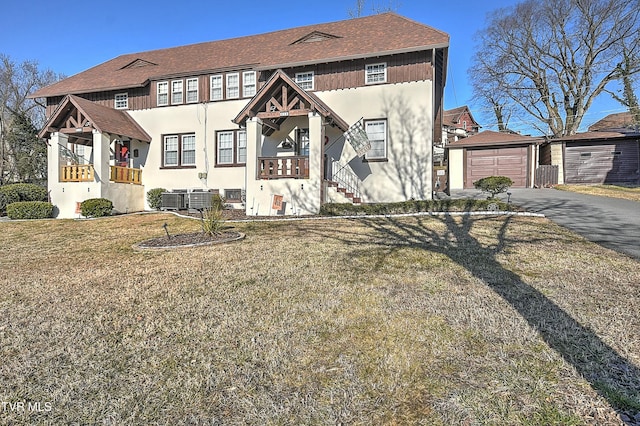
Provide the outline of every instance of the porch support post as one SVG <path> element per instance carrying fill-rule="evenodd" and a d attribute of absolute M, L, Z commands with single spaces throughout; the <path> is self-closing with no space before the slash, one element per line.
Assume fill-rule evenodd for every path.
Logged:
<path fill-rule="evenodd" d="M 60 146 L 67 148 L 68 146 L 68 136 L 59 132 L 53 132 L 49 140 L 48 153 L 48 184 L 49 190 L 60 182 L 61 163 L 60 150 Z"/>
<path fill-rule="evenodd" d="M 103 186 L 108 185 L 110 174 L 109 162 L 110 158 L 110 138 L 108 134 L 104 134 L 94 129 L 93 134 L 93 144 L 92 149 L 94 165 L 94 173 L 96 181 Z M 94 197 L 99 197 L 102 195 L 98 194 Z"/>
<path fill-rule="evenodd" d="M 319 210 L 322 202 L 322 185 L 324 162 L 324 129 L 322 116 L 316 112 L 312 112 L 308 114 L 309 126 L 309 174 L 308 191 L 305 184 L 305 192 L 312 192 L 312 195 L 307 197 L 315 210 L 316 214 Z"/>
<path fill-rule="evenodd" d="M 255 215 L 259 213 L 257 210 L 262 202 L 262 210 L 266 211 L 270 199 L 264 197 L 264 194 L 269 192 L 260 189 L 260 182 L 257 177 L 258 175 L 258 158 L 261 152 L 262 130 L 262 121 L 256 117 L 246 120 L 247 146 L 245 175 L 246 189 L 245 187 L 246 194 L 245 213 L 248 215 Z"/>

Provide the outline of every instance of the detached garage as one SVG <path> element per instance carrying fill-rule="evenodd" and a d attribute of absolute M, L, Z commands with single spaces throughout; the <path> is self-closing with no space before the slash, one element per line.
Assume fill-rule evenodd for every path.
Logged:
<path fill-rule="evenodd" d="M 452 143 L 447 146 L 449 162 L 449 181 L 452 189 L 469 189 L 474 187 L 472 183 L 487 176 L 507 176 L 514 182 L 513 187 L 532 187 L 534 180 L 534 174 L 537 160 L 536 147 L 543 140 L 516 134 L 484 131 L 473 136 Z"/>
<path fill-rule="evenodd" d="M 640 134 L 608 131 L 595 131 L 582 133 L 550 141 L 541 148 L 541 155 L 543 159 L 548 159 L 551 163 L 559 166 L 562 171 L 563 178 L 559 183 L 574 184 L 627 184 L 636 185 L 640 184 Z M 549 150 L 549 155 L 545 154 Z"/>

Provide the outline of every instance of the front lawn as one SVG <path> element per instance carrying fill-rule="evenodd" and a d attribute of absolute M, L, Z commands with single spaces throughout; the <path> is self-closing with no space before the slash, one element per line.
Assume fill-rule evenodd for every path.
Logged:
<path fill-rule="evenodd" d="M 556 185 L 556 189 L 601 196 L 616 198 L 620 198 L 635 201 L 640 201 L 640 187 L 636 186 L 635 187 L 614 185 Z"/>
<path fill-rule="evenodd" d="M 164 234 L 164 222 L 172 234 L 199 230 L 199 222 L 159 213 L 83 221 L 0 222 L 3 252 L 0 258 L 0 388 L 0 424 L 431 424 L 620 424 L 619 415 L 632 416 L 640 412 L 640 262 L 597 246 L 543 218 L 499 216 L 372 218 L 240 223 L 234 225 L 247 238 L 230 244 L 164 251 L 135 251 L 132 244 Z"/>

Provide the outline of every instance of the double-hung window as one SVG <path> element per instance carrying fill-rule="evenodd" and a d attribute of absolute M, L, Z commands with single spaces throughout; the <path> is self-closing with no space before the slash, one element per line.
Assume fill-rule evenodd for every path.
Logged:
<path fill-rule="evenodd" d="M 314 90 L 314 72 L 309 72 L 295 73 L 295 81 L 302 89 L 307 91 Z"/>
<path fill-rule="evenodd" d="M 246 157 L 247 141 L 246 130 L 228 130 L 224 131 L 218 131 L 216 135 L 216 166 L 243 166 L 246 162 Z"/>
<path fill-rule="evenodd" d="M 297 153 L 301 156 L 309 156 L 309 129 L 297 129 L 296 134 Z"/>
<path fill-rule="evenodd" d="M 212 101 L 223 100 L 223 75 L 213 75 L 210 79 L 210 100 Z"/>
<path fill-rule="evenodd" d="M 243 97 L 251 97 L 255 95 L 256 91 L 256 71 L 244 71 L 243 74 Z"/>
<path fill-rule="evenodd" d="M 179 135 L 169 135 L 164 137 L 164 160 L 163 165 L 166 167 L 179 166 L 178 157 Z"/>
<path fill-rule="evenodd" d="M 383 83 L 387 81 L 387 67 L 386 63 L 379 63 L 377 64 L 367 64 L 365 68 L 365 83 L 370 84 Z"/>
<path fill-rule="evenodd" d="M 115 105 L 115 109 L 127 109 L 128 107 L 128 93 L 121 93 L 115 95 L 115 100 L 114 98 Z"/>
<path fill-rule="evenodd" d="M 174 104 L 181 104 L 183 101 L 183 80 L 176 80 L 172 82 L 171 99 L 171 103 Z"/>
<path fill-rule="evenodd" d="M 383 160 L 387 158 L 387 122 L 385 118 L 384 120 L 375 120 L 365 121 L 365 130 L 368 138 L 371 144 L 371 148 L 366 154 L 365 158 L 369 160 Z"/>
<path fill-rule="evenodd" d="M 239 130 L 236 132 L 237 140 L 237 163 L 242 164 L 246 164 L 247 137 L 246 130 Z"/>
<path fill-rule="evenodd" d="M 239 98 L 240 94 L 239 93 L 240 90 L 239 73 L 231 73 L 226 75 L 226 98 L 229 99 L 235 98 Z"/>
<path fill-rule="evenodd" d="M 183 135 L 181 143 L 181 166 L 195 166 L 196 162 L 195 157 L 196 151 L 195 134 L 191 134 L 189 135 Z"/>
<path fill-rule="evenodd" d="M 222 165 L 228 165 L 234 163 L 234 131 L 222 131 L 217 133 L 217 164 Z"/>
<path fill-rule="evenodd" d="M 195 134 L 191 133 L 192 134 L 185 134 L 163 135 L 163 167 L 169 168 L 172 167 L 194 167 L 196 164 L 196 139 Z"/>
<path fill-rule="evenodd" d="M 186 103 L 193 103 L 198 102 L 198 78 L 191 78 L 186 80 Z"/>
<path fill-rule="evenodd" d="M 168 105 L 169 101 L 168 94 L 168 82 L 164 81 L 165 82 L 158 82 L 157 85 L 157 105 L 159 106 L 163 106 Z"/>

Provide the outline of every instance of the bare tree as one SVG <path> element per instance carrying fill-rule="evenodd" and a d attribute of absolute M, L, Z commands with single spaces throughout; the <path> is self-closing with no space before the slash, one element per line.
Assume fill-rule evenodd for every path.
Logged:
<path fill-rule="evenodd" d="M 379 3 L 374 1 L 371 5 L 371 14 L 377 14 L 392 11 L 397 11 L 400 6 L 399 2 L 395 2 L 395 3 L 391 0 L 389 0 L 387 5 L 383 5 Z M 365 15 L 365 8 L 367 1 L 365 0 L 356 0 L 354 7 L 347 10 L 348 16 L 352 18 L 360 17 Z"/>
<path fill-rule="evenodd" d="M 638 79 L 638 73 L 633 73 L 634 68 L 637 68 L 638 64 L 640 61 L 640 55 L 636 55 L 636 57 L 632 57 L 629 53 L 627 49 L 624 50 L 622 60 L 618 67 L 621 74 L 622 89 L 620 90 L 621 94 L 608 90 L 607 91 L 613 98 L 628 109 L 632 116 L 634 125 L 636 126 L 640 126 L 640 106 L 638 98 L 634 90 L 634 86 Z"/>
<path fill-rule="evenodd" d="M 479 33 L 480 44 L 474 59 L 473 70 L 478 79 L 493 81 L 502 94 L 523 113 L 533 117 L 537 128 L 555 137 L 574 134 L 578 129 L 585 114 L 595 100 L 609 85 L 623 77 L 619 64 L 622 60 L 624 46 L 632 46 L 630 53 L 634 58 L 640 51 L 640 46 L 630 42 L 636 38 L 640 27 L 640 0 L 526 0 L 513 7 L 498 10 L 489 18 L 486 28 Z M 640 64 L 634 62 L 628 71 L 630 76 L 640 72 Z M 476 90 L 476 96 L 487 96 L 480 90 Z"/>
<path fill-rule="evenodd" d="M 34 166 L 38 171 L 42 169 L 26 161 L 23 152 L 41 152 L 41 147 L 34 146 L 25 149 L 24 143 L 33 144 L 43 143 L 34 137 L 45 121 L 45 107 L 41 100 L 28 98 L 31 93 L 62 78 L 50 70 L 41 70 L 36 61 L 25 61 L 21 63 L 17 63 L 7 56 L 0 53 L 0 184 L 6 183 L 7 180 L 18 179 L 24 176 L 32 176 Z M 24 128 L 31 129 L 33 135 L 25 136 Z M 19 170 L 23 165 L 32 171 Z M 24 140 L 16 140 L 17 135 L 22 135 Z M 42 156 L 38 156 L 38 160 L 42 161 Z M 20 145 L 20 149 L 15 148 Z"/>

